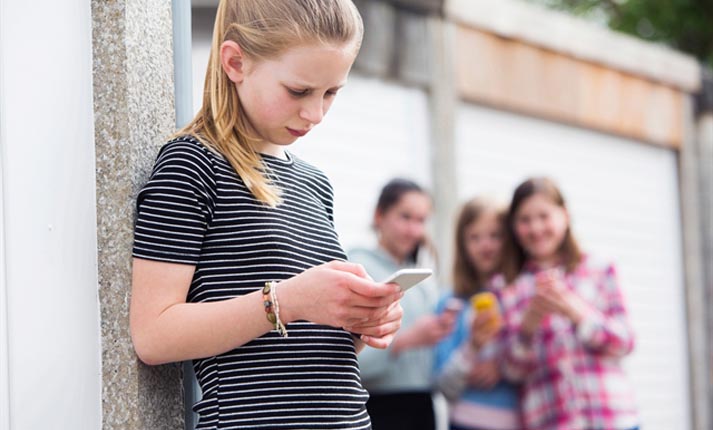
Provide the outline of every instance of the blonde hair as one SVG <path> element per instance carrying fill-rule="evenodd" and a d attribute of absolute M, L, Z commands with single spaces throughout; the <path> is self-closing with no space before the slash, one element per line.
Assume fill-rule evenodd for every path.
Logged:
<path fill-rule="evenodd" d="M 498 205 L 493 201 L 483 198 L 473 198 L 462 206 L 457 218 L 455 233 L 455 246 L 453 270 L 453 291 L 455 295 L 462 297 L 469 297 L 474 294 L 483 291 L 485 287 L 482 283 L 483 278 L 471 261 L 466 246 L 466 230 L 485 215 L 489 213 L 495 213 L 498 222 L 503 230 L 505 226 L 505 210 Z"/>
<path fill-rule="evenodd" d="M 254 145 L 261 140 L 259 136 L 251 135 L 248 121 L 232 82 L 222 68 L 220 53 L 221 44 L 226 41 L 237 42 L 245 56 L 256 61 L 276 58 L 290 48 L 307 43 L 354 43 L 355 52 L 360 48 L 363 32 L 363 26 L 360 15 L 351 0 L 221 0 L 217 10 L 209 61 L 206 74 L 202 107 L 193 120 L 175 135 L 191 134 L 209 148 L 222 154 L 230 163 L 256 199 L 274 207 L 281 202 L 280 191 L 268 178 L 269 173 Z"/>

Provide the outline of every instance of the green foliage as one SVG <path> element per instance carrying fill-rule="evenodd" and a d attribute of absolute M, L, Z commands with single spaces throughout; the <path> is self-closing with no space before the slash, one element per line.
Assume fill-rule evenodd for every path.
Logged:
<path fill-rule="evenodd" d="M 613 29 L 637 36 L 653 42 L 660 42 L 693 55 L 713 68 L 713 0 L 528 0 L 531 2 L 543 4 L 550 7 L 571 12 L 584 17 L 605 23 Z"/>

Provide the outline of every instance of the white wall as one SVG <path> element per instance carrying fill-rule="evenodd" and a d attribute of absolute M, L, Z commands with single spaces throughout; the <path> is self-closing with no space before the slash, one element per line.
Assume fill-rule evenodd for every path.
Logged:
<path fill-rule="evenodd" d="M 94 150 L 92 106 L 92 36 L 90 2 L 77 0 L 65 1 L 40 0 L 31 2 L 0 0 L 0 62 L 2 69 L 0 80 L 0 163 L 2 171 L 2 193 L 4 243 L 4 283 L 0 282 L 6 296 L 5 308 L 7 320 L 7 350 L 2 364 L 9 369 L 9 378 L 0 380 L 0 402 L 4 392 L 9 393 L 9 420 L 0 422 L 0 427 L 13 430 L 56 429 L 97 429 L 101 427 L 100 331 L 97 282 Z"/>
<path fill-rule="evenodd" d="M 643 419 L 643 428 L 649 430 L 690 429 L 687 350 L 677 163 L 676 155 L 673 151 L 612 136 L 472 105 L 463 105 L 459 110 L 457 136 L 458 181 L 462 200 L 477 194 L 488 194 L 507 200 L 517 185 L 530 175 L 547 175 L 559 182 L 572 215 L 574 231 L 585 250 L 616 262 L 620 271 L 622 287 L 627 298 L 638 342 L 635 352 L 625 363 L 638 397 Z"/>

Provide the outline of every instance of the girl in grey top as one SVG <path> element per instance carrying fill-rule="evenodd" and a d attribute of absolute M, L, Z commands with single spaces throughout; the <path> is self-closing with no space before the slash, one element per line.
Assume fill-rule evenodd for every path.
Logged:
<path fill-rule="evenodd" d="M 431 430 L 435 428 L 435 423 L 431 393 L 431 373 L 433 365 L 432 347 L 452 331 L 455 319 L 449 314 L 435 315 L 434 310 L 439 294 L 435 281 L 431 278 L 410 289 L 401 300 L 403 311 L 402 326 L 389 349 L 364 351 L 359 357 L 362 382 L 371 395 L 367 405 L 374 430 L 417 429 Z M 426 236 L 426 222 L 431 213 L 431 199 L 419 185 L 405 179 L 393 179 L 382 189 L 374 215 L 374 227 L 378 236 L 378 246 L 374 249 L 354 249 L 349 254 L 350 261 L 362 264 L 373 280 L 383 280 L 396 270 L 409 267 L 433 267 L 434 253 L 428 251 Z M 424 262 L 430 258 L 431 264 Z"/>

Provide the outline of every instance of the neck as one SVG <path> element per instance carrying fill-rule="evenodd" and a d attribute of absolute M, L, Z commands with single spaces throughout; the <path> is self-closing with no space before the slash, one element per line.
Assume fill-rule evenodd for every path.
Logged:
<path fill-rule="evenodd" d="M 267 142 L 260 142 L 260 144 L 256 145 L 256 150 L 261 154 L 269 155 L 278 158 L 285 160 L 287 159 L 287 155 L 283 146 L 274 144 Z"/>
<path fill-rule="evenodd" d="M 540 258 L 533 258 L 533 262 L 542 269 L 549 269 L 557 266 L 561 263 L 561 259 L 558 255 L 549 256 Z"/>
<path fill-rule="evenodd" d="M 379 247 L 384 251 L 399 265 L 403 265 L 406 261 L 406 256 L 402 256 L 398 255 L 388 246 L 381 240 L 379 240 Z"/>
<path fill-rule="evenodd" d="M 481 286 L 485 286 L 490 279 L 493 275 L 493 274 L 494 273 L 491 272 L 487 273 L 479 273 L 478 276 L 478 281 Z"/>

